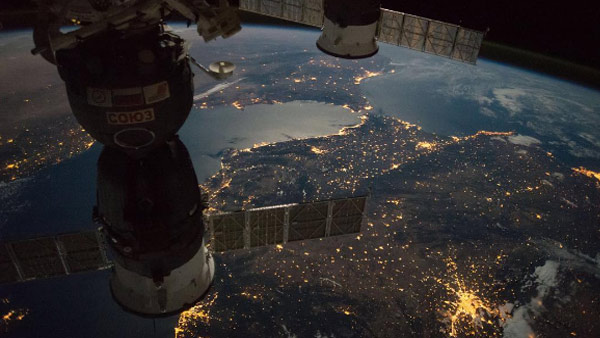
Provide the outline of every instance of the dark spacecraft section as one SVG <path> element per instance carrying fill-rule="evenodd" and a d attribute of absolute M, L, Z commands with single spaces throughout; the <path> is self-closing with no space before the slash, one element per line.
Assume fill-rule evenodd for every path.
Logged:
<path fill-rule="evenodd" d="M 97 207 L 95 211 L 95 219 L 103 228 L 109 241 L 110 251 L 115 253 L 114 257 L 122 266 L 146 276 L 168 275 L 170 271 L 190 260 L 198 251 L 202 244 L 204 229 L 202 214 L 203 208 L 198 183 L 188 151 L 180 140 L 176 137 L 140 160 L 133 159 L 119 150 L 105 147 L 98 161 L 97 194 Z"/>
<path fill-rule="evenodd" d="M 139 31 L 127 32 L 108 32 L 83 42 L 76 48 L 60 50 L 56 52 L 56 61 L 61 78 L 65 81 L 70 105 L 77 120 L 91 136 L 105 145 L 117 148 L 136 158 L 141 158 L 173 136 L 185 121 L 191 108 L 193 99 L 193 74 L 187 61 L 183 38 L 164 32 L 159 24 Z"/>

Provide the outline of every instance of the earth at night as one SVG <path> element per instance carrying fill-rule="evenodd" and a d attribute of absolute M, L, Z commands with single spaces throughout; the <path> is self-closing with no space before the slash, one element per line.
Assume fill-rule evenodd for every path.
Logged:
<path fill-rule="evenodd" d="M 191 42 L 190 54 L 202 63 L 226 59 L 237 64 L 236 74 L 221 84 L 197 73 L 195 105 L 180 134 L 191 154 L 198 178 L 213 210 L 230 210 L 371 193 L 361 234 L 214 255 L 217 268 L 213 289 L 203 301 L 181 315 L 152 321 L 123 312 L 110 298 L 108 270 L 0 287 L 0 334 L 9 337 L 443 337 L 455 336 L 504 337 L 599 337 L 600 333 L 600 135 L 600 91 L 484 59 L 473 66 L 384 44 L 376 56 L 365 60 L 343 60 L 324 55 L 315 46 L 318 30 L 247 26 L 234 37 L 205 45 L 192 29 L 175 26 L 175 32 Z M 54 66 L 28 53 L 32 47 L 31 32 L 3 32 L 0 41 L 0 240 L 15 239 L 93 228 L 90 213 L 95 202 L 96 163 L 100 150 L 72 118 L 63 85 Z"/>

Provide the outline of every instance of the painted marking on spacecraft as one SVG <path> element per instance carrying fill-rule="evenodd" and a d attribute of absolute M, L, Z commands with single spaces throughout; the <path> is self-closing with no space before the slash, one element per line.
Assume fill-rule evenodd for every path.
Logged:
<path fill-rule="evenodd" d="M 170 97 L 170 94 L 168 82 L 164 81 L 159 83 L 144 87 L 143 90 L 144 95 L 146 104 L 150 104 L 162 101 Z"/>
<path fill-rule="evenodd" d="M 112 100 L 113 106 L 120 107 L 135 106 L 139 106 L 144 104 L 144 99 L 143 95 L 142 88 L 138 87 L 132 87 L 134 88 L 114 89 L 112 91 Z"/>
<path fill-rule="evenodd" d="M 168 99 L 170 95 L 169 85 L 167 81 L 164 81 L 147 86 L 117 89 L 87 88 L 87 102 L 91 105 L 101 107 L 117 107 L 140 106 L 146 104 L 153 104 Z"/>
<path fill-rule="evenodd" d="M 143 123 L 153 121 L 155 120 L 154 108 L 144 108 L 146 109 L 124 112 L 107 112 L 106 115 L 108 124 L 115 125 L 129 125 Z"/>
<path fill-rule="evenodd" d="M 87 102 L 91 105 L 102 107 L 112 107 L 112 97 L 111 90 L 107 89 L 93 88 L 87 87 Z"/>

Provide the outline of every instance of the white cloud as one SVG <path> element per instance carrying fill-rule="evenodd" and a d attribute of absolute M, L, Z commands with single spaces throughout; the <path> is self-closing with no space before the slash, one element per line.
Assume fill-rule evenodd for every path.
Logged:
<path fill-rule="evenodd" d="M 507 319 L 503 326 L 503 337 L 508 338 L 527 338 L 534 334 L 533 330 L 530 325 L 532 321 L 531 314 L 538 314 L 545 311 L 543 304 L 545 298 L 554 287 L 558 286 L 559 276 L 558 276 L 560 264 L 552 260 L 547 260 L 544 265 L 536 267 L 532 276 L 537 284 L 537 295 L 530 300 L 530 302 L 519 307 L 514 308 L 511 318 Z"/>
<path fill-rule="evenodd" d="M 503 337 L 508 338 L 529 338 L 533 334 L 533 330 L 529 324 L 529 322 L 531 319 L 528 313 L 527 309 L 527 305 L 519 307 L 515 310 L 511 317 L 505 323 L 503 329 Z"/>
<path fill-rule="evenodd" d="M 541 141 L 533 137 L 528 136 L 524 135 L 510 135 L 512 136 L 508 136 L 508 141 L 514 144 L 526 146 L 529 146 L 537 144 L 541 144 Z"/>
<path fill-rule="evenodd" d="M 331 336 L 326 335 L 322 334 L 321 333 L 318 329 L 316 335 L 315 333 L 315 338 L 335 338 L 335 335 L 333 334 L 331 334 Z"/>
<path fill-rule="evenodd" d="M 558 286 L 558 275 L 559 263 L 551 260 L 547 260 L 544 265 L 536 268 L 534 274 L 537 278 L 536 281 L 538 284 L 537 291 L 538 289 L 538 298 L 542 298 L 546 296 L 551 288 Z"/>
<path fill-rule="evenodd" d="M 525 96 L 526 94 L 524 90 L 519 88 L 494 88 L 493 93 L 496 101 L 506 109 L 509 111 L 511 116 L 522 111 L 524 108 L 523 102 L 520 102 L 521 97 Z"/>
<path fill-rule="evenodd" d="M 286 326 L 286 325 L 281 324 L 283 325 L 281 325 L 286 336 L 286 338 L 297 338 L 297 335 L 293 334 Z"/>
<path fill-rule="evenodd" d="M 490 117 L 495 118 L 497 117 L 496 113 L 492 110 L 486 107 L 481 107 L 480 109 L 480 113 L 484 115 Z"/>

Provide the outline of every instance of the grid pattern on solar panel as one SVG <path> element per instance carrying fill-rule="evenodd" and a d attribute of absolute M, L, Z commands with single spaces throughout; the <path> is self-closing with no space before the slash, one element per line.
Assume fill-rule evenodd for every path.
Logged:
<path fill-rule="evenodd" d="M 333 236 L 352 233 L 356 233 L 360 231 L 362 220 L 362 215 L 366 202 L 366 198 L 359 198 L 357 199 L 352 199 L 336 201 L 333 207 L 330 236 Z"/>
<path fill-rule="evenodd" d="M 366 196 L 346 199 L 331 200 L 253 209 L 245 211 L 209 215 L 209 227 L 211 247 L 218 252 L 276 244 L 359 232 L 361 226 L 363 213 L 366 203 Z"/>
<path fill-rule="evenodd" d="M 72 273 L 93 270 L 101 268 L 107 265 L 102 253 L 96 232 L 94 231 L 71 234 L 66 234 L 58 237 L 58 241 L 64 250 L 65 256 L 65 261 L 68 267 L 70 273 Z"/>
<path fill-rule="evenodd" d="M 243 212 L 238 212 L 232 213 L 211 216 L 211 223 L 213 228 L 212 232 L 213 232 L 212 244 L 214 251 L 218 252 L 222 251 L 240 249 L 244 247 L 244 232 L 245 216 Z"/>
<path fill-rule="evenodd" d="M 273 17 L 317 27 L 321 27 L 323 22 L 323 0 L 240 0 L 239 9 Z"/>
<path fill-rule="evenodd" d="M 426 36 L 429 23 L 426 19 L 415 16 L 409 15 L 404 15 L 404 24 L 401 38 L 400 45 L 413 49 L 423 51 L 425 43 Z"/>
<path fill-rule="evenodd" d="M 101 241 L 101 234 L 97 231 L 86 231 L 78 233 L 63 234 L 55 237 L 44 237 L 0 243 L 0 284 L 65 275 L 73 273 L 109 268 L 112 264 L 106 257 L 104 245 Z"/>
<path fill-rule="evenodd" d="M 296 205 L 290 209 L 290 218 L 289 235 L 288 240 L 289 242 L 301 240 L 325 237 L 326 223 L 328 205 L 327 201 Z"/>
<path fill-rule="evenodd" d="M 483 39 L 483 33 L 477 31 L 461 28 L 460 28 L 456 38 L 455 48 L 452 54 L 453 59 L 463 60 L 466 62 L 474 63 L 476 62 Z"/>
<path fill-rule="evenodd" d="M 484 33 L 477 31 L 463 28 L 459 26 L 413 15 L 382 9 L 381 14 L 378 38 L 380 42 L 388 43 L 406 47 L 412 49 L 429 53 L 469 63 L 475 64 L 477 59 L 483 38 Z"/>
<path fill-rule="evenodd" d="M 6 245 L 0 244 L 0 284 L 7 283 L 15 282 L 20 280 L 19 275 L 13 263 L 9 253 Z"/>
<path fill-rule="evenodd" d="M 62 264 L 54 239 L 50 237 L 11 242 L 11 245 L 21 269 L 23 275 L 23 279 L 46 278 L 65 274 L 65 270 Z"/>
<path fill-rule="evenodd" d="M 451 56 L 452 51 L 456 35 L 459 27 L 454 25 L 431 21 L 428 28 L 428 34 L 429 38 L 426 40 L 425 51 L 434 54 L 447 57 Z"/>
<path fill-rule="evenodd" d="M 283 242 L 283 228 L 285 213 L 285 208 L 276 208 L 278 209 L 259 210 L 250 212 L 250 247 L 264 246 L 269 245 L 278 244 Z"/>

